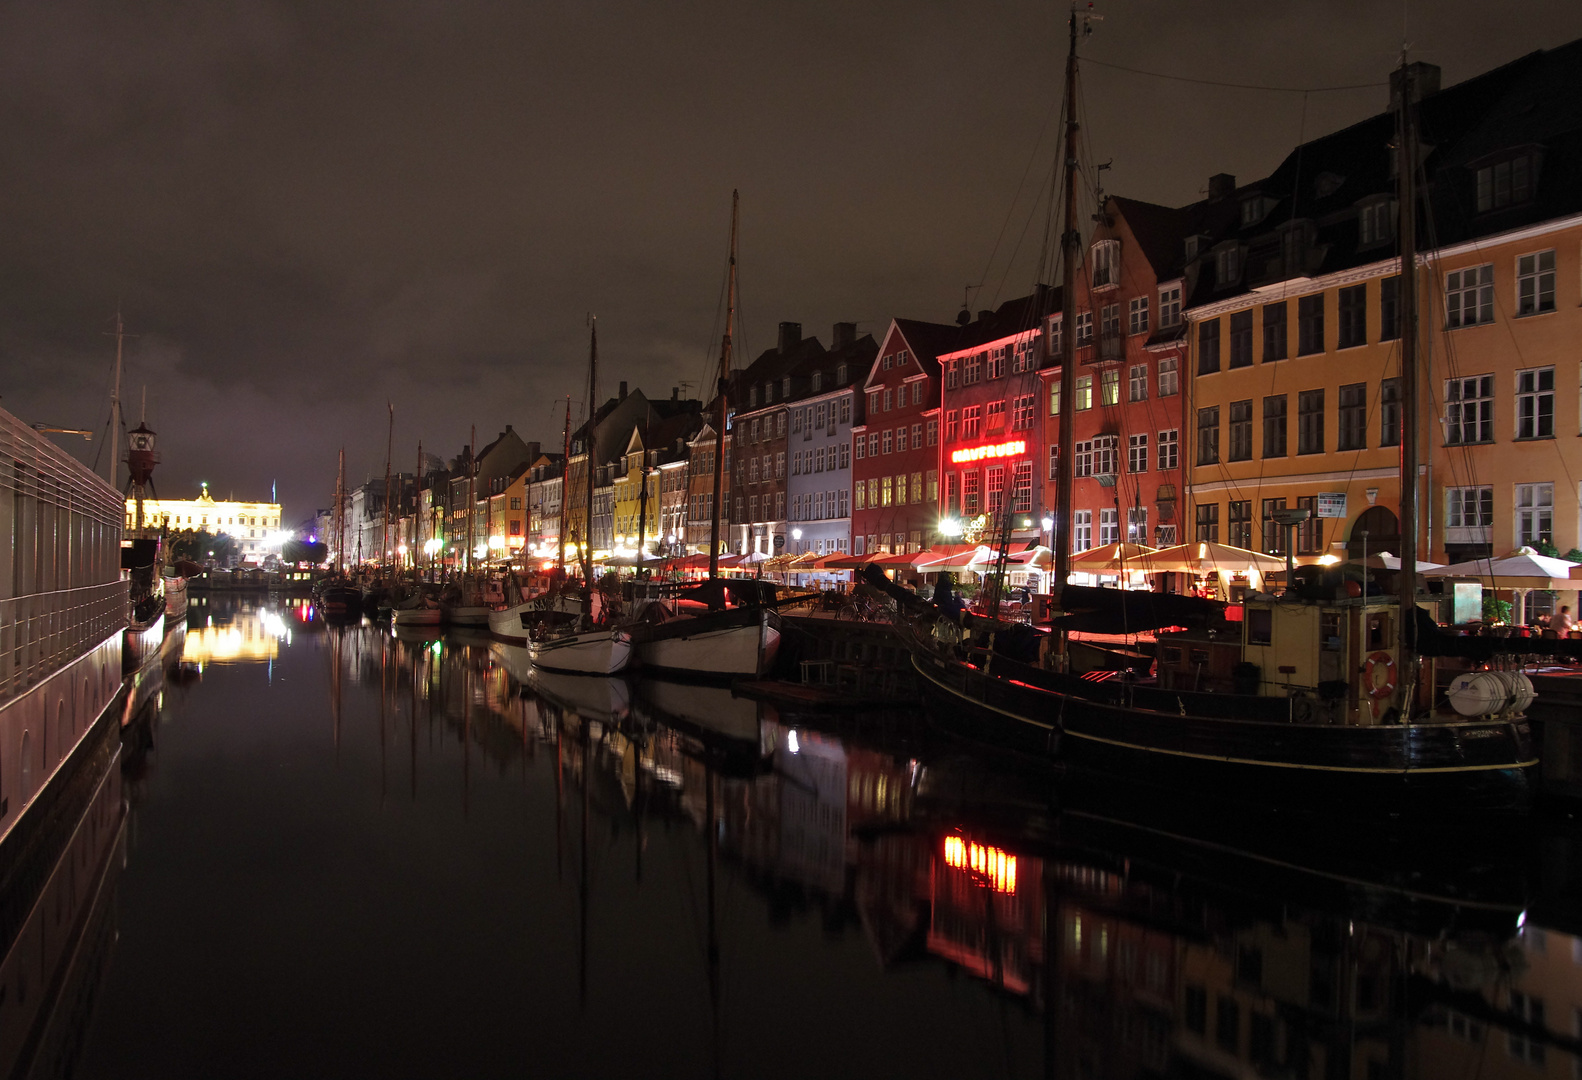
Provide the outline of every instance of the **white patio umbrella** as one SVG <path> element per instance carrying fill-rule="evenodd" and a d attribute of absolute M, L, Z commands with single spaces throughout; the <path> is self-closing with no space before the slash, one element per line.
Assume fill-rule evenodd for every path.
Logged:
<path fill-rule="evenodd" d="M 1522 547 L 1501 558 L 1476 559 L 1423 571 L 1424 577 L 1468 577 L 1480 579 L 1494 588 L 1511 590 L 1517 599 L 1516 622 L 1526 622 L 1526 595 L 1534 590 L 1572 591 L 1582 583 L 1571 578 L 1573 568 L 1582 564 L 1540 554 L 1530 547 Z"/>

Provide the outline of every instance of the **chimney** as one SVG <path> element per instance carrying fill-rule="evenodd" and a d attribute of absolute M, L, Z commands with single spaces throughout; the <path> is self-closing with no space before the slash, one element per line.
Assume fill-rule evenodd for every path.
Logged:
<path fill-rule="evenodd" d="M 851 322 L 838 322 L 834 324 L 832 335 L 833 339 L 832 349 L 836 350 L 852 346 L 856 339 L 856 324 Z"/>
<path fill-rule="evenodd" d="M 977 314 L 977 318 L 979 322 L 987 322 L 993 315 L 993 311 L 988 309 L 980 309 Z"/>
<path fill-rule="evenodd" d="M 1230 197 L 1234 192 L 1236 185 L 1235 176 L 1231 174 L 1221 173 L 1210 176 L 1208 183 L 1208 200 L 1217 200 Z"/>
<path fill-rule="evenodd" d="M 1411 103 L 1417 103 L 1425 97 L 1438 93 L 1440 89 L 1441 69 L 1436 65 L 1420 62 L 1408 63 L 1405 73 L 1399 69 L 1392 70 L 1390 74 L 1390 110 L 1393 112 L 1399 109 L 1403 75 L 1409 78 L 1411 89 Z"/>
<path fill-rule="evenodd" d="M 628 394 L 628 387 L 626 381 L 622 380 L 619 384 L 619 399 L 624 400 Z"/>
<path fill-rule="evenodd" d="M 783 354 L 788 353 L 801 342 L 802 336 L 800 323 L 794 322 L 780 322 L 779 328 L 778 351 Z"/>
<path fill-rule="evenodd" d="M 672 391 L 672 402 L 679 400 L 679 386 L 673 386 Z"/>

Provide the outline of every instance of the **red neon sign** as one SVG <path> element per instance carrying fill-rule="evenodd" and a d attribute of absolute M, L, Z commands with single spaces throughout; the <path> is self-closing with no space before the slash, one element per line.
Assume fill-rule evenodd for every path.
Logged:
<path fill-rule="evenodd" d="M 1017 440 L 952 451 L 951 460 L 954 464 L 982 460 L 988 458 L 1001 458 L 1022 455 L 1026 450 L 1026 443 L 1022 440 Z"/>

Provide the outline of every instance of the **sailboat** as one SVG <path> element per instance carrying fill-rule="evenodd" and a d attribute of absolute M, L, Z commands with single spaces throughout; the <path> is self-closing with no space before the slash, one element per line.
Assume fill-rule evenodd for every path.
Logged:
<path fill-rule="evenodd" d="M 1289 588 L 1284 597 L 1252 596 L 1239 623 L 1209 620 L 1196 634 L 1160 635 L 1159 666 L 1224 663 L 1228 670 L 1251 669 L 1249 683 L 1234 693 L 1203 693 L 1189 684 L 1146 686 L 1125 678 L 1093 681 L 979 648 L 957 646 L 958 634 L 913 637 L 912 664 L 937 694 L 927 696 L 943 725 L 974 740 L 1029 753 L 1094 773 L 1183 796 L 1332 816 L 1481 814 L 1526 808 L 1536 756 L 1523 706 L 1530 698 L 1519 673 L 1488 672 L 1504 690 L 1470 705 L 1477 694 L 1449 695 L 1454 711 L 1435 707 L 1434 655 L 1454 655 L 1454 643 L 1419 606 L 1416 558 L 1419 423 L 1415 168 L 1397 168 L 1401 227 L 1401 532 L 1403 544 L 1397 594 L 1308 598 Z M 1085 591 L 1067 585 L 1071 544 L 1075 334 L 1063 333 L 1059 498 L 1054 546 L 1063 610 L 1078 608 Z M 1074 326 L 1074 275 L 1080 253 L 1075 208 L 1075 84 L 1079 12 L 1073 11 L 1067 74 L 1064 326 Z M 1403 162 L 1414 162 L 1412 70 L 1403 63 L 1398 142 Z M 1111 605 L 1130 612 L 1125 594 L 1115 593 Z M 1074 616 L 1055 621 L 1062 640 Z"/>
<path fill-rule="evenodd" d="M 612 675 L 624 670 L 632 657 L 632 637 L 624 628 L 596 625 L 603 612 L 596 609 L 597 598 L 593 587 L 591 543 L 582 545 L 583 576 L 585 587 L 581 612 L 574 616 L 555 613 L 555 619 L 547 618 L 532 629 L 527 638 L 527 647 L 532 665 L 546 670 L 585 675 Z M 594 429 L 591 403 L 596 400 L 597 330 L 595 320 L 591 328 L 588 388 L 589 410 L 585 496 L 586 522 L 592 524 L 595 473 Z"/>
<path fill-rule="evenodd" d="M 752 678 L 766 674 L 776 655 L 781 635 L 778 612 L 757 602 L 757 597 L 733 604 L 731 592 L 719 576 L 720 524 L 723 496 L 724 443 L 728 417 L 728 386 L 732 354 L 736 283 L 739 192 L 733 191 L 725 331 L 722 339 L 715 429 L 716 433 L 708 581 L 696 589 L 670 598 L 644 601 L 637 610 L 637 651 L 643 667 L 652 672 L 712 679 Z"/>

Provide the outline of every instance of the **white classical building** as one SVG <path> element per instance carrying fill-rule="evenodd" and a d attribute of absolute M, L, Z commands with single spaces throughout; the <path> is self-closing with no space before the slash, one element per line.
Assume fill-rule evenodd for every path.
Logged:
<path fill-rule="evenodd" d="M 228 535 L 236 541 L 242 561 L 259 562 L 277 542 L 270 539 L 281 527 L 281 504 L 213 499 L 205 482 L 197 499 L 190 500 L 144 499 L 143 506 L 145 528 L 167 532 L 200 531 Z M 127 529 L 135 528 L 136 502 L 129 499 L 126 504 Z"/>

